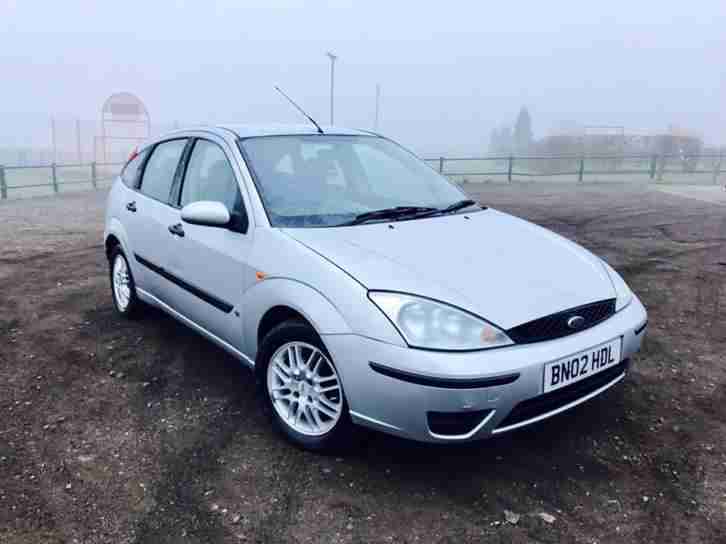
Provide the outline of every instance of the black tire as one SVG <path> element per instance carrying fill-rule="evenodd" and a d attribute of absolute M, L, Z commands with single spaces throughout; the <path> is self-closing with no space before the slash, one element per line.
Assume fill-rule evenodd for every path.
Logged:
<path fill-rule="evenodd" d="M 136 292 L 135 283 L 128 260 L 120 246 L 116 245 L 111 251 L 109 257 L 109 277 L 112 296 L 115 309 L 122 316 L 128 319 L 136 319 L 142 316 L 143 310 L 143 304 L 138 298 Z M 128 277 L 129 297 L 129 301 L 125 307 L 121 304 L 117 298 L 116 290 L 114 287 L 114 266 L 117 259 L 123 259 L 126 267 Z"/>
<path fill-rule="evenodd" d="M 275 427 L 284 437 L 295 445 L 304 449 L 324 453 L 333 453 L 346 451 L 357 442 L 359 434 L 351 420 L 344 392 L 340 383 L 342 411 L 338 420 L 332 428 L 324 434 L 317 436 L 309 436 L 296 431 L 282 419 L 273 405 L 273 401 L 268 386 L 267 373 L 272 357 L 280 347 L 290 342 L 303 342 L 314 346 L 323 353 L 331 365 L 335 368 L 332 358 L 320 339 L 318 335 L 310 325 L 300 320 L 288 320 L 278 325 L 268 332 L 261 343 L 256 360 L 255 370 L 257 387 L 265 411 L 272 420 Z"/>

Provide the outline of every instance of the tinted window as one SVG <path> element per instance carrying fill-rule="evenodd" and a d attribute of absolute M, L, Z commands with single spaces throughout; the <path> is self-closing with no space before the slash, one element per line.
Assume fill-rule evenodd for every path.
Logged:
<path fill-rule="evenodd" d="M 224 203 L 231 212 L 241 207 L 241 196 L 234 172 L 222 149 L 214 143 L 204 140 L 197 140 L 192 151 L 188 164 L 181 197 L 181 206 L 198 201 L 214 201 Z"/>
<path fill-rule="evenodd" d="M 148 150 L 144 150 L 136 155 L 136 156 L 127 163 L 122 172 L 121 176 L 123 183 L 130 187 L 136 187 L 138 180 L 140 167 L 148 153 Z"/>
<path fill-rule="evenodd" d="M 167 202 L 170 190 L 178 163 L 186 144 L 186 140 L 175 140 L 162 143 L 155 147 L 147 163 L 145 168 L 141 185 L 141 192 L 150 197 L 163 202 Z"/>

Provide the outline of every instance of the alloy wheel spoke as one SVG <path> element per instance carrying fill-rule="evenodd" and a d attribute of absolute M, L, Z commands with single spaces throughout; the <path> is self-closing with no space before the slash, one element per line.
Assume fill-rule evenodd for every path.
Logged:
<path fill-rule="evenodd" d="M 315 418 L 315 410 L 310 404 L 305 407 L 305 418 L 310 426 L 317 431 L 321 427 L 318 423 Z"/>
<path fill-rule="evenodd" d="M 329 386 L 325 387 L 319 389 L 318 393 L 324 393 L 332 391 L 339 390 L 339 386 L 336 381 L 336 384 L 334 385 Z"/>
<path fill-rule="evenodd" d="M 340 405 L 331 401 L 326 397 L 322 394 L 318 399 L 319 403 L 327 408 L 336 412 L 336 414 L 338 410 Z"/>
<path fill-rule="evenodd" d="M 282 369 L 277 365 L 273 367 L 273 371 L 275 374 L 283 383 L 288 384 L 290 381 L 290 377 L 284 373 Z"/>
<path fill-rule="evenodd" d="M 319 429 L 323 427 L 323 423 L 319 415 L 319 411 L 317 405 L 314 405 L 311 409 L 312 415 L 315 422 Z"/>
<path fill-rule="evenodd" d="M 300 346 L 296 344 L 293 348 L 295 359 L 295 367 L 296 369 L 300 369 L 304 367 L 303 359 Z"/>
<path fill-rule="evenodd" d="M 289 403 L 288 410 L 288 419 L 292 419 L 295 415 L 297 411 L 297 407 L 299 407 L 299 401 L 294 399 Z"/>
<path fill-rule="evenodd" d="M 317 404 L 316 405 L 317 410 L 332 419 L 334 419 L 337 415 L 337 411 L 333 410 L 332 410 L 324 405 L 318 400 Z"/>

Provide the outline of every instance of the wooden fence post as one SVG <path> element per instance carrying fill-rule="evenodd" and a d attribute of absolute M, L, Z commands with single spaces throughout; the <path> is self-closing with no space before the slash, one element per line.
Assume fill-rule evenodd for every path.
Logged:
<path fill-rule="evenodd" d="M 513 167 L 514 157 L 510 155 L 508 159 L 508 182 L 512 182 L 512 175 Z"/>
<path fill-rule="evenodd" d="M 57 175 L 57 167 L 55 162 L 51 164 L 52 174 L 52 182 L 54 193 L 58 194 L 59 190 Z"/>
<path fill-rule="evenodd" d="M 5 169 L 3 165 L 0 165 L 0 199 L 7 199 L 7 187 L 5 175 Z"/>
<path fill-rule="evenodd" d="M 95 161 L 94 160 L 91 164 L 91 179 L 92 185 L 94 189 L 97 189 L 97 166 Z"/>

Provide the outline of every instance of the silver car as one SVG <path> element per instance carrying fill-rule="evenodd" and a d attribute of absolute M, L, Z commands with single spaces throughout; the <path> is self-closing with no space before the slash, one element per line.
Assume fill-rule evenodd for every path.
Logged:
<path fill-rule="evenodd" d="M 392 140 L 368 132 L 330 127 L 320 131 L 298 126 L 221 126 L 175 131 L 136 151 L 109 192 L 104 239 L 115 307 L 123 316 L 138 316 L 145 304 L 159 307 L 252 367 L 272 419 L 286 436 L 301 447 L 323 450 L 347 444 L 357 424 L 419 441 L 446 443 L 480 439 L 535 423 L 591 399 L 619 382 L 627 373 L 630 357 L 639 350 L 647 321 L 645 308 L 611 266 L 580 246 L 541 227 L 469 200 L 461 190 Z"/>

